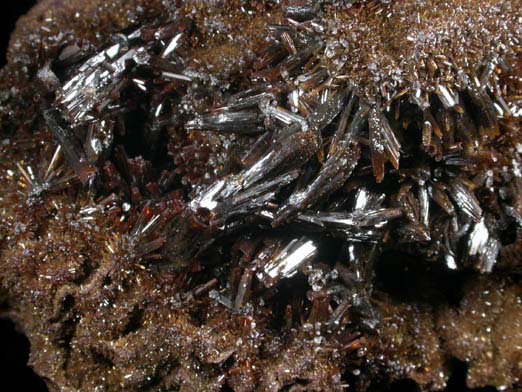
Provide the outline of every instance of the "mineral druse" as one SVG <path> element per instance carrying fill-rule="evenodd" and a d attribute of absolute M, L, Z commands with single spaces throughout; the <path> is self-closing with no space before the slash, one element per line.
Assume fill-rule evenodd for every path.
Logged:
<path fill-rule="evenodd" d="M 467 366 L 467 387 L 493 386 L 501 390 L 522 387 L 522 235 L 522 5 L 519 0 L 281 1 L 229 0 L 41 0 L 18 24 L 10 43 L 7 65 L 0 72 L 0 291 L 6 316 L 14 320 L 31 342 L 30 364 L 52 391 L 386 391 L 394 381 L 408 379 L 427 391 L 444 390 L 457 363 Z"/>

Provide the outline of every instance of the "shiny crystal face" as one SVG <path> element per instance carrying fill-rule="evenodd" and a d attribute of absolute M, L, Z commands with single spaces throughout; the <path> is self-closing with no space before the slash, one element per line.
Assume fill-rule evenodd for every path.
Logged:
<path fill-rule="evenodd" d="M 92 244 L 84 244 L 77 254 L 91 254 L 79 261 L 72 278 L 55 284 L 54 311 L 60 319 L 65 298 L 97 297 L 97 308 L 120 307 L 120 294 L 142 280 L 158 287 L 159 305 L 183 313 L 177 326 L 180 339 L 169 346 L 189 350 L 195 358 L 157 356 L 163 367 L 175 360 L 189 367 L 216 366 L 215 389 L 225 384 L 235 390 L 279 390 L 305 378 L 313 390 L 337 390 L 349 381 L 363 391 L 381 369 L 392 378 L 411 378 L 427 389 L 443 389 L 449 374 L 444 355 L 474 363 L 464 348 L 441 341 L 437 336 L 467 325 L 451 307 L 445 279 L 462 282 L 472 275 L 480 287 L 491 287 L 490 279 L 504 280 L 521 270 L 516 253 L 522 214 L 520 188 L 522 84 L 520 64 L 522 14 L 515 2 L 490 1 L 483 7 L 475 2 L 406 1 L 328 2 L 295 1 L 240 5 L 230 2 L 221 12 L 204 2 L 189 2 L 179 8 L 164 3 L 170 13 L 126 27 L 96 46 L 74 42 L 62 43 L 34 75 L 44 96 L 37 119 L 48 135 L 31 136 L 35 146 L 26 149 L 16 137 L 6 143 L 14 160 L 5 164 L 10 189 L 2 200 L 4 217 L 23 205 L 47 211 L 38 220 L 54 219 L 93 236 Z M 434 273 L 429 289 L 399 306 L 385 294 L 390 278 L 381 272 L 389 254 L 418 261 L 413 269 L 421 277 Z M 122 359 L 118 344 L 128 338 L 113 331 L 94 352 L 114 363 L 108 374 L 133 390 L 161 372 Z M 243 319 L 250 332 L 238 332 L 224 321 L 210 333 L 204 319 L 220 318 Z M 75 315 L 78 328 L 105 330 L 83 310 Z M 500 387 L 512 374 L 495 379 L 479 374 L 469 382 Z M 5 238 L 22 246 L 29 240 L 7 224 Z M 333 363 L 329 368 L 298 366 L 307 356 Z M 202 326 L 197 338 L 181 327 L 194 317 Z M 412 340 L 427 338 L 418 350 L 392 330 L 394 325 Z M 153 311 L 150 318 L 167 325 L 168 312 Z M 271 380 L 252 368 L 263 365 L 275 374 Z M 220 344 L 214 333 L 227 324 L 230 328 Z M 149 316 L 148 304 L 125 305 Z M 414 308 L 418 299 L 441 311 Z M 284 350 L 272 369 L 268 364 L 276 351 Z M 294 359 L 286 377 L 277 373 Z M 207 337 L 217 349 L 203 348 Z M 144 320 L 135 331 L 152 327 Z M 521 314 L 520 302 L 514 301 L 515 314 Z M 244 377 L 238 382 L 229 366 Z M 126 309 L 123 324 L 135 310 Z M 251 347 L 239 349 L 247 339 Z"/>

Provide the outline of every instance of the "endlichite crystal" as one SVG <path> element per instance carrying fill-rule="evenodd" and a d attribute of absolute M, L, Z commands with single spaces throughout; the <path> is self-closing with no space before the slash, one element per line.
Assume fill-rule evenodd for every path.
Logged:
<path fill-rule="evenodd" d="M 468 387 L 519 388 L 521 381 L 520 296 L 522 197 L 521 165 L 522 67 L 522 8 L 517 1 L 490 0 L 364 1 L 276 1 L 42 0 L 20 21 L 11 41 L 7 65 L 0 74 L 0 289 L 10 316 L 25 332 L 32 346 L 30 364 L 52 390 L 165 391 L 387 390 L 395 380 L 412 379 L 422 390 L 442 390 L 452 376 L 454 360 L 464 362 Z"/>

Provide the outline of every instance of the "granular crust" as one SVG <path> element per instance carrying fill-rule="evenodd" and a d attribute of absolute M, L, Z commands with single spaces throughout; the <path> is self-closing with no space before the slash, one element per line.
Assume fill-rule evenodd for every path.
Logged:
<path fill-rule="evenodd" d="M 9 47 L 7 67 L 0 71 L 0 125 L 3 141 L 0 147 L 0 295 L 7 306 L 6 316 L 14 320 L 31 342 L 30 364 L 52 391 L 255 391 L 305 391 L 386 390 L 396 380 L 411 379 L 424 390 L 443 390 L 452 372 L 452 359 L 466 363 L 468 387 L 517 388 L 522 372 L 522 295 L 520 283 L 520 237 L 514 221 L 522 214 L 517 173 L 520 157 L 520 116 L 499 116 L 500 125 L 487 123 L 485 114 L 473 106 L 481 133 L 456 144 L 466 118 L 462 107 L 436 102 L 433 116 L 426 107 L 399 109 L 390 126 L 379 105 L 390 106 L 403 95 L 443 94 L 440 85 L 454 92 L 464 87 L 463 77 L 487 75 L 491 63 L 509 108 L 519 109 L 522 95 L 520 49 L 522 10 L 517 1 L 401 1 L 321 2 L 320 6 L 304 1 L 297 2 L 126 0 L 42 0 L 18 22 Z M 472 216 L 467 230 L 479 237 L 489 230 L 502 233 L 502 240 L 491 237 L 473 246 L 482 250 L 462 257 L 462 293 L 448 300 L 444 287 L 432 289 L 434 299 L 397 297 L 366 269 L 358 270 L 357 260 L 337 264 L 327 249 L 335 241 L 328 237 L 320 247 L 322 259 L 298 276 L 252 277 L 251 264 L 262 263 L 261 249 L 275 261 L 289 234 L 274 221 L 272 235 L 242 234 L 205 254 L 205 259 L 178 260 L 178 252 L 193 255 L 216 234 L 216 227 L 199 237 L 192 233 L 220 216 L 191 211 L 190 202 L 216 181 L 249 171 L 266 139 L 252 140 L 244 135 L 198 133 L 197 120 L 186 120 L 201 108 L 225 111 L 231 91 L 270 86 L 263 94 L 290 95 L 288 74 L 277 67 L 275 58 L 289 55 L 300 38 L 308 46 L 307 34 L 320 32 L 325 52 L 314 52 L 306 70 L 319 80 L 291 118 L 318 129 L 344 113 L 333 105 L 325 108 L 316 102 L 342 102 L 336 86 L 348 79 L 371 131 L 400 131 L 399 142 L 388 134 L 386 179 L 383 146 L 364 136 L 329 148 L 335 136 L 296 132 L 285 138 L 288 128 L 279 129 L 267 120 L 254 122 L 278 135 L 267 147 L 289 152 L 286 159 L 272 155 L 264 161 L 280 163 L 270 180 L 280 181 L 283 195 L 292 193 L 287 184 L 296 181 L 296 196 L 321 187 L 320 193 L 302 199 L 318 207 L 332 194 L 344 203 L 350 193 L 374 179 L 373 169 L 381 190 L 389 186 L 383 223 L 401 216 L 405 221 L 378 239 L 389 248 L 409 249 L 420 236 L 419 264 L 428 271 L 441 254 L 448 256 L 449 217 L 425 238 L 418 212 L 426 166 L 440 167 L 441 157 L 432 156 L 423 167 L 400 172 L 391 147 L 406 141 L 413 123 L 442 124 L 444 142 L 455 142 L 453 148 L 467 148 L 464 160 L 453 164 L 467 176 L 460 182 L 451 176 L 433 186 L 429 196 L 437 201 L 436 211 L 453 217 Z M 189 37 L 182 49 L 188 76 L 202 79 L 197 86 L 170 84 L 157 94 L 179 94 L 178 110 L 161 135 L 167 140 L 161 151 L 175 165 L 172 176 L 163 175 L 166 161 L 139 155 L 130 157 L 116 147 L 105 162 L 91 162 L 102 181 L 103 200 L 94 203 L 85 183 L 60 161 L 57 177 L 69 179 L 55 189 L 37 189 L 27 168 L 43 167 L 57 146 L 47 111 L 56 98 L 52 86 L 63 82 L 53 73 L 54 62 L 68 45 L 93 54 L 106 49 L 120 34 L 128 34 L 140 26 L 153 30 L 172 21 Z M 158 215 L 144 199 L 159 199 L 159 207 L 176 226 L 169 239 L 132 236 L 145 226 L 141 220 Z M 266 31 L 291 31 L 285 15 L 294 11 L 298 18 L 311 8 L 323 24 L 300 24 L 295 43 L 285 35 L 286 47 Z M 164 246 L 176 269 L 152 268 L 156 249 Z M 310 181 L 317 166 L 337 170 L 331 181 Z M 354 303 L 328 301 L 345 284 Z M 491 274 L 478 274 L 491 270 L 489 249 L 496 245 L 500 259 Z M 248 231 L 259 211 L 246 213 Z M 470 91 L 461 106 L 477 105 Z M 120 192 L 127 202 L 118 204 L 111 197 Z M 295 166 L 310 162 L 308 169 L 296 174 Z M 400 187 L 385 181 L 396 174 Z M 278 120 L 290 115 L 287 109 L 278 111 Z M 223 291 L 238 293 L 232 300 L 222 295 Z M 502 187 L 502 201 L 491 190 Z M 264 189 L 250 196 L 258 203 Z M 328 167 L 330 154 L 340 159 Z M 352 184 L 345 181 L 354 172 L 357 178 Z M 479 198 L 485 212 L 472 203 Z M 406 150 L 406 161 L 417 153 Z M 434 277 L 434 287 L 446 278 Z M 301 250 L 310 243 L 298 240 Z M 238 151 L 249 150 L 246 160 Z"/>

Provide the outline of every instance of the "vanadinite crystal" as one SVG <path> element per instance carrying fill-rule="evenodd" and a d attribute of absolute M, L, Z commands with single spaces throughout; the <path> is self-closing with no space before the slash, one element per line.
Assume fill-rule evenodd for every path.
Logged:
<path fill-rule="evenodd" d="M 522 367 L 522 7 L 520 0 L 399 0 L 395 1 L 225 0 L 41 0 L 19 23 L 9 45 L 8 63 L 0 73 L 0 294 L 8 315 L 31 341 L 30 364 L 52 391 L 385 391 L 396 381 L 408 379 L 425 391 L 444 390 L 456 367 L 467 367 L 467 387 L 493 386 L 500 390 L 521 387 Z"/>

